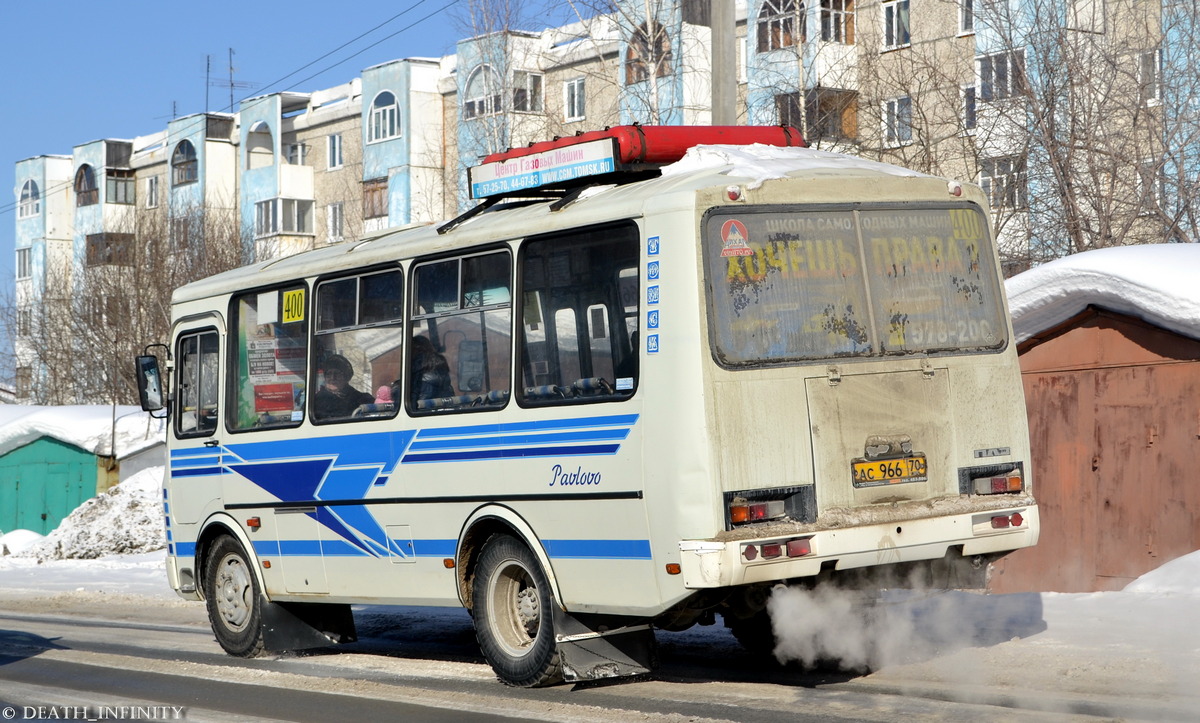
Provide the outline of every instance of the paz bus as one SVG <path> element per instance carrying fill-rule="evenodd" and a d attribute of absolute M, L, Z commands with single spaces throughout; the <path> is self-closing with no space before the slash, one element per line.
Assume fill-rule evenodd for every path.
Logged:
<path fill-rule="evenodd" d="M 549 141 L 487 157 L 467 175 L 477 207 L 446 224 L 396 230 L 228 272 L 181 287 L 173 294 L 170 344 L 138 358 L 144 407 L 164 409 L 171 421 L 164 489 L 169 582 L 181 597 L 205 601 L 216 639 L 235 657 L 354 641 L 356 604 L 465 606 L 472 616 L 482 653 L 504 684 L 526 686 L 645 673 L 654 663 L 654 629 L 678 630 L 720 618 L 747 647 L 771 649 L 767 600 L 776 585 L 877 587 L 913 581 L 941 588 L 982 587 L 989 562 L 1038 540 L 1039 518 L 1031 487 L 1028 431 L 1016 353 L 984 195 L 977 186 L 809 148 L 791 127 L 620 127 Z"/>

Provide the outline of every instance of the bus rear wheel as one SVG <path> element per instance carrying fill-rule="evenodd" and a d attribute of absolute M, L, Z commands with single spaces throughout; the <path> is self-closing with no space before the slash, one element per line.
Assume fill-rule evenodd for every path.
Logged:
<path fill-rule="evenodd" d="M 258 583 L 246 554 L 239 543 L 227 534 L 214 541 L 206 559 L 204 580 L 207 611 L 216 640 L 226 652 L 237 657 L 256 657 L 264 653 L 261 595 Z"/>
<path fill-rule="evenodd" d="M 536 558 L 527 546 L 509 535 L 495 535 L 487 542 L 480 557 L 473 581 L 473 618 L 478 642 L 484 655 L 502 682 L 515 687 L 536 687 L 554 684 L 562 680 L 562 671 L 553 628 L 553 607 L 555 603 L 548 581 Z"/>

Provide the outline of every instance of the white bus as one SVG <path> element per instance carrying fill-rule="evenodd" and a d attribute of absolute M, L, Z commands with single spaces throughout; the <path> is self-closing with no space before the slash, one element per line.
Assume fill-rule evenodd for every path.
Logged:
<path fill-rule="evenodd" d="M 918 578 L 935 587 L 981 587 L 988 562 L 1037 541 L 1039 518 L 1030 483 L 1027 423 L 1015 348 L 983 193 L 972 185 L 802 147 L 793 129 L 634 127 L 590 133 L 492 157 L 469 174 L 481 210 L 444 225 L 398 230 L 221 274 L 175 291 L 171 337 L 160 368 L 153 355 L 139 357 L 145 407 L 161 388 L 172 423 L 164 491 L 170 585 L 184 598 L 204 600 L 220 646 L 237 657 L 355 640 L 353 604 L 465 606 L 472 614 L 482 652 L 503 682 L 522 687 L 646 672 L 653 664 L 654 627 L 676 631 L 719 616 L 747 646 L 771 639 L 766 602 L 775 585 L 880 585 Z"/>

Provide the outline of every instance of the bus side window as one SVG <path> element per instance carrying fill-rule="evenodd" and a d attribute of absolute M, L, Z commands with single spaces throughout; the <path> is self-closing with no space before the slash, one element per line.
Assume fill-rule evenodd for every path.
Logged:
<path fill-rule="evenodd" d="M 520 392 L 521 402 L 535 405 L 618 400 L 632 396 L 637 386 L 637 327 L 640 306 L 637 270 L 639 266 L 639 235 L 636 227 L 629 224 L 587 229 L 529 239 L 522 248 L 522 333 L 521 354 L 523 377 Z"/>
<path fill-rule="evenodd" d="M 508 250 L 502 250 L 418 264 L 413 273 L 413 305 L 409 335 L 407 398 L 410 411 L 416 414 L 493 409 L 505 406 L 509 396 L 512 313 L 511 292 L 511 259 Z"/>
<path fill-rule="evenodd" d="M 305 380 L 308 346 L 307 289 L 302 284 L 262 291 L 255 291 L 235 296 L 231 302 L 231 333 L 233 344 L 230 402 L 227 414 L 231 430 L 244 430 L 267 427 L 295 426 L 303 420 L 306 391 Z"/>
<path fill-rule="evenodd" d="M 176 357 L 179 361 L 176 387 L 178 396 L 174 409 L 176 437 L 206 436 L 216 430 L 218 415 L 218 336 L 216 331 L 210 330 L 178 337 Z"/>
<path fill-rule="evenodd" d="M 316 288 L 317 319 L 314 340 L 314 366 L 311 379 L 313 420 L 317 422 L 389 419 L 396 415 L 401 374 L 403 341 L 402 300 L 403 275 L 401 269 L 390 269 L 319 283 Z"/>

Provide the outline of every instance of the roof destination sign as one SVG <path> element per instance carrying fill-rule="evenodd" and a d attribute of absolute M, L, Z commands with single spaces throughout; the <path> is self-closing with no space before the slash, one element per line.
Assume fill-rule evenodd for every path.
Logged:
<path fill-rule="evenodd" d="M 483 164 L 469 169 L 469 180 L 472 198 L 479 198 L 560 184 L 582 178 L 612 173 L 616 170 L 617 150 L 615 141 L 610 137 L 553 148 L 543 151 Z"/>

